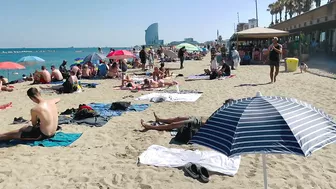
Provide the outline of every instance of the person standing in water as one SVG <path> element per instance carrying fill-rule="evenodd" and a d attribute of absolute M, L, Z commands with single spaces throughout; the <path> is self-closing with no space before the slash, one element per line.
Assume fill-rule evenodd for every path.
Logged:
<path fill-rule="evenodd" d="M 278 38 L 276 37 L 274 37 L 272 41 L 273 43 L 269 46 L 268 51 L 269 49 L 269 57 L 270 73 L 271 83 L 276 82 L 276 78 L 279 72 L 280 60 L 280 56 L 282 53 L 282 47 L 279 43 L 278 45 Z M 274 71 L 275 69 L 275 73 Z"/>

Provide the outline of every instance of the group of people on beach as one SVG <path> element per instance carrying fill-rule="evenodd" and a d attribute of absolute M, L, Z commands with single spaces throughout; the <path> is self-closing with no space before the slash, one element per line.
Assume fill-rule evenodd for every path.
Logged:
<path fill-rule="evenodd" d="M 13 139 L 28 140 L 41 140 L 53 137 L 56 132 L 58 124 L 58 113 L 56 104 L 60 101 L 60 99 L 44 100 L 39 91 L 35 88 L 30 88 L 27 92 L 27 96 L 34 102 L 38 104 L 31 109 L 31 125 L 23 127 L 20 129 L 5 133 L 0 134 L 0 141 Z M 189 117 L 178 117 L 165 119 L 163 118 L 159 118 L 154 112 L 155 121 L 163 123 L 163 125 L 155 126 L 148 124 L 143 120 L 140 121 L 145 130 L 170 130 L 185 127 L 189 127 L 196 130 L 205 125 L 207 118 L 191 116 Z M 146 78 L 141 85 L 133 81 L 133 79 L 128 75 L 122 76 L 122 87 L 131 88 L 133 89 L 141 86 L 141 88 L 155 88 L 179 84 L 176 81 L 168 82 L 163 79 L 171 76 L 168 69 L 164 69 L 164 63 L 161 63 L 161 68 L 155 67 L 152 73 L 152 78 Z M 67 76 L 66 61 L 64 61 L 58 70 L 53 66 L 51 67 L 52 73 L 49 73 L 43 65 L 40 71 L 33 74 L 33 79 L 41 83 L 47 83 L 55 80 L 59 81 L 65 78 L 73 84 L 78 83 L 78 76 L 83 77 L 83 70 L 80 71 L 80 67 L 74 68 L 75 66 L 70 70 L 70 76 Z M 275 36 L 273 39 L 273 43 L 269 48 L 269 53 L 270 74 L 271 82 L 275 82 L 279 71 L 281 50 L 282 46 L 276 42 L 279 40 Z M 222 68 L 219 67 L 216 57 L 217 49 L 211 49 L 211 54 L 210 69 L 206 69 L 205 72 L 210 75 L 223 76 L 230 75 L 231 71 L 230 66 L 225 63 L 224 58 L 226 53 L 222 52 Z M 3 88 L 2 83 L 7 81 L 1 76 L 0 81 L 1 90 Z M 224 103 L 232 102 L 231 98 Z M 183 68 L 183 60 L 181 60 L 181 68 Z M 109 68 L 106 64 L 106 71 L 108 72 Z"/>

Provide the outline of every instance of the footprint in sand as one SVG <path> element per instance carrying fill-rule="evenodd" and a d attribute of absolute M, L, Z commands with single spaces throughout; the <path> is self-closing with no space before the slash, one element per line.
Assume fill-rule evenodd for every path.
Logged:
<path fill-rule="evenodd" d="M 121 177 L 119 174 L 113 174 L 112 177 L 112 184 L 117 185 L 120 183 L 122 178 Z"/>
<path fill-rule="evenodd" d="M 140 184 L 140 188 L 143 189 L 152 189 L 152 186 L 144 184 Z"/>
<path fill-rule="evenodd" d="M 327 169 L 327 171 L 334 173 L 336 173 L 336 170 L 334 169 Z"/>

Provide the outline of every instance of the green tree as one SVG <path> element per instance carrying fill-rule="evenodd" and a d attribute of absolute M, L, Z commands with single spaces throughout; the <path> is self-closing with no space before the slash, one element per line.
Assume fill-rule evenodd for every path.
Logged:
<path fill-rule="evenodd" d="M 275 9 L 274 3 L 272 3 L 268 5 L 268 7 L 267 11 L 269 11 L 271 15 L 271 20 L 272 18 L 271 22 L 271 25 L 275 24 L 274 23 L 274 17 L 275 11 L 274 7 Z"/>

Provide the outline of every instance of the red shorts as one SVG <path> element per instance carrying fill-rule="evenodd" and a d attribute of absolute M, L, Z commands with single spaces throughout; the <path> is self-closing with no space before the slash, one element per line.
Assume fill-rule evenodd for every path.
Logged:
<path fill-rule="evenodd" d="M 46 82 L 43 77 L 40 77 L 40 83 L 43 84 L 48 84 L 50 82 Z"/>

